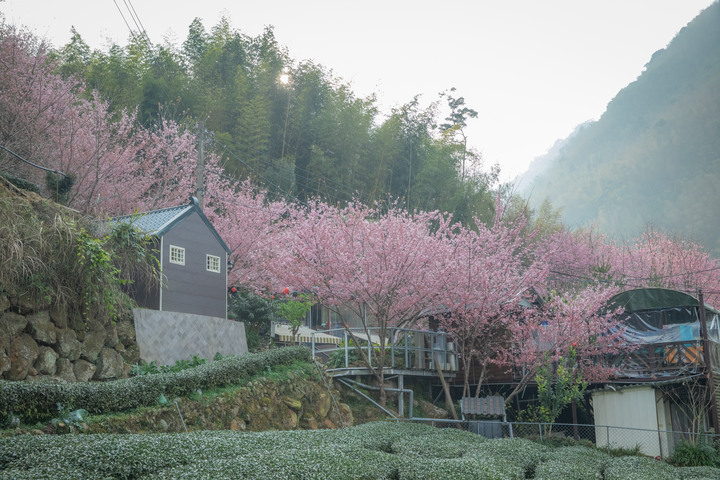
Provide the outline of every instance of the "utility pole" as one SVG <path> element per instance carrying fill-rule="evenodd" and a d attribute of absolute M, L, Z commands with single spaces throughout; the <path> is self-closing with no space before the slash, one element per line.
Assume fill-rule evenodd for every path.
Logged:
<path fill-rule="evenodd" d="M 204 134 L 205 126 L 204 121 L 199 121 L 197 126 L 198 130 L 197 136 L 198 142 L 198 155 L 196 175 L 196 196 L 200 208 L 202 211 L 204 204 Z"/>
<path fill-rule="evenodd" d="M 718 422 L 718 415 L 717 394 L 712 365 L 712 353 L 710 350 L 710 343 L 708 337 L 703 291 L 699 288 L 698 293 L 698 299 L 699 317 L 701 329 L 701 335 L 703 351 L 703 355 L 706 371 L 708 393 L 710 402 L 710 417 L 712 428 L 717 436 L 720 432 L 720 426 Z"/>

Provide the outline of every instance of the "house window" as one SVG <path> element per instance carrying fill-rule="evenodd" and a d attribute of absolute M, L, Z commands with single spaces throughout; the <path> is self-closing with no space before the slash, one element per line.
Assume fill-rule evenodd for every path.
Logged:
<path fill-rule="evenodd" d="M 206 257 L 206 270 L 209 271 L 219 273 L 221 272 L 220 265 L 220 257 L 208 254 Z"/>
<path fill-rule="evenodd" d="M 185 265 L 185 248 L 181 247 L 170 245 L 170 263 L 182 265 Z"/>

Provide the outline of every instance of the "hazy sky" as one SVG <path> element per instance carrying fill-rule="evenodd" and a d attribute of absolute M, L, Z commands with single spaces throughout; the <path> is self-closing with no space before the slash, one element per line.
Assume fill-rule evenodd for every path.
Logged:
<path fill-rule="evenodd" d="M 250 36 L 261 34 L 265 25 L 274 25 L 275 37 L 295 60 L 313 59 L 350 84 L 358 97 L 376 93 L 382 110 L 386 112 L 420 94 L 423 106 L 438 99 L 438 93 L 456 87 L 456 95 L 465 96 L 466 105 L 479 111 L 478 118 L 470 121 L 468 132 L 470 144 L 483 153 L 486 164 L 499 163 L 505 180 L 523 172 L 534 157 L 545 152 L 557 139 L 566 137 L 578 123 L 599 118 L 617 92 L 637 77 L 655 51 L 665 47 L 678 31 L 715 0 L 521 0 L 517 1 L 447 0 L 443 2 L 420 0 L 349 1 L 335 0 L 193 1 L 175 0 L 0 0 L 0 9 L 8 23 L 26 26 L 58 47 L 67 42 L 73 25 L 91 47 L 105 49 L 111 41 L 125 45 L 130 34 L 125 20 L 136 30 L 127 8 L 131 5 L 153 43 L 168 41 L 179 46 L 186 37 L 189 24 L 198 16 L 208 31 L 225 15 L 233 27 Z"/>

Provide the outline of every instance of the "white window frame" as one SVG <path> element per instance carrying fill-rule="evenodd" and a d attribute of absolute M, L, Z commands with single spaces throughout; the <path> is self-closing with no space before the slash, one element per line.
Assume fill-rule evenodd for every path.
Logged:
<path fill-rule="evenodd" d="M 169 262 L 173 264 L 181 265 L 185 265 L 185 248 L 173 245 L 169 245 Z"/>
<path fill-rule="evenodd" d="M 206 257 L 206 270 L 212 272 L 217 273 L 221 273 L 221 268 L 220 257 L 218 256 L 207 254 Z"/>

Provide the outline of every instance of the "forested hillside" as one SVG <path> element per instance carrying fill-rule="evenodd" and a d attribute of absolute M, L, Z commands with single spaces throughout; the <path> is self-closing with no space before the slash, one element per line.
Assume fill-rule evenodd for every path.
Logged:
<path fill-rule="evenodd" d="M 720 255 L 720 222 L 714 209 L 720 204 L 720 3 L 715 3 L 679 32 L 667 48 L 655 53 L 638 79 L 619 92 L 600 119 L 576 131 L 553 156 L 548 166 L 531 184 L 532 202 L 538 205 L 546 198 L 562 210 L 563 221 L 571 228 L 594 223 L 605 233 L 624 239 L 637 235 L 649 223 L 666 231 L 688 236 L 700 242 L 716 256 Z"/>
<path fill-rule="evenodd" d="M 454 212 L 459 219 L 468 219 L 475 214 L 491 219 L 493 207 L 492 188 L 497 178 L 496 168 L 482 167 L 479 153 L 467 149 L 463 130 L 466 120 L 477 115 L 452 88 L 435 99 L 419 99 L 409 92 L 407 104 L 395 108 L 388 117 L 378 113 L 375 97 L 357 98 L 349 85 L 326 68 L 311 61 L 293 59 L 287 49 L 277 43 L 271 26 L 256 38 L 243 34 L 224 20 L 207 31 L 198 18 L 189 27 L 187 37 L 181 45 L 150 45 L 144 38 L 136 37 L 125 46 L 115 45 L 106 51 L 91 50 L 77 31 L 69 43 L 53 52 L 65 78 L 78 78 L 108 101 L 111 112 L 138 110 L 137 119 L 147 130 L 168 119 L 192 129 L 202 120 L 207 133 L 207 149 L 221 157 L 225 172 L 237 179 L 248 178 L 277 198 L 306 200 L 317 195 L 332 203 L 358 199 L 368 204 L 394 197 L 406 208 Z M 438 113 L 438 106 L 451 113 L 445 118 Z"/>

